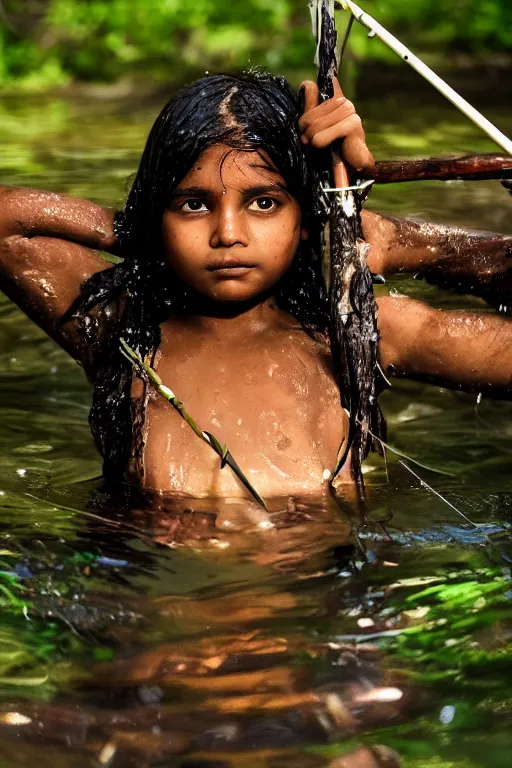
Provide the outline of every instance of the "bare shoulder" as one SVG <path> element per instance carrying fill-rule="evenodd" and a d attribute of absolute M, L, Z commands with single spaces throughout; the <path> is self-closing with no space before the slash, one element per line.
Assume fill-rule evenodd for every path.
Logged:
<path fill-rule="evenodd" d="M 284 338 L 287 337 L 291 344 L 305 349 L 309 349 L 312 354 L 319 354 L 322 349 L 329 351 L 329 345 L 328 338 L 319 332 L 310 332 L 306 331 L 303 325 L 293 316 L 289 313 L 281 310 L 277 310 L 278 314 L 274 332 Z"/>
<path fill-rule="evenodd" d="M 61 320 L 80 294 L 82 285 L 94 274 L 105 270 L 112 266 L 89 248 L 70 242 L 48 237 L 20 238 L 12 237 L 0 246 L 0 250 L 9 252 L 2 273 L 1 287 L 9 297 L 14 302 L 49 335 L 53 338 L 73 357 L 80 359 L 81 355 L 73 322 L 61 326 Z"/>
<path fill-rule="evenodd" d="M 311 376 L 317 376 L 320 380 L 334 382 L 334 374 L 329 341 L 327 337 L 320 333 L 308 333 L 296 319 L 289 315 L 276 333 L 276 339 L 279 350 L 282 354 L 283 365 L 287 361 L 291 374 L 293 373 L 292 369 L 297 369 L 295 375 L 304 374 Z"/>
<path fill-rule="evenodd" d="M 116 239 L 113 230 L 113 212 L 86 200 L 71 198 L 42 190 L 0 187 L 0 287 L 25 313 L 75 357 L 79 356 L 72 335 L 63 330 L 62 319 L 81 293 L 82 285 L 96 273 L 106 270 L 111 266 L 96 251 L 115 252 Z"/>

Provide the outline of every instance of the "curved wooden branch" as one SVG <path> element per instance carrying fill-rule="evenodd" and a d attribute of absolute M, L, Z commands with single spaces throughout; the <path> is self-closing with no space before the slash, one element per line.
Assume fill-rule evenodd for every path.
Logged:
<path fill-rule="evenodd" d="M 472 180 L 499 179 L 512 179 L 512 157 L 494 153 L 477 155 L 468 155 L 448 157 L 438 157 L 419 159 L 392 161 L 385 160 L 376 162 L 374 171 L 370 174 L 377 184 L 382 184 L 422 180 Z"/>

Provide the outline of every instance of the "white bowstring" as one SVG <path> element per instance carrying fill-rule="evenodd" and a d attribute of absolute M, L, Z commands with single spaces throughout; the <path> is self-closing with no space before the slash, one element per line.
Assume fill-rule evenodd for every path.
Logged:
<path fill-rule="evenodd" d="M 363 190 L 370 186 L 374 183 L 374 179 L 370 179 L 364 181 L 357 185 L 340 187 L 323 187 L 323 191 L 328 192 L 339 192 L 358 191 Z"/>

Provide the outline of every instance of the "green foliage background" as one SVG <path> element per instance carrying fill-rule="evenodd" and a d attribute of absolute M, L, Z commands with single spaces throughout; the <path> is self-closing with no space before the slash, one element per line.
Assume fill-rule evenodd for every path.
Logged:
<path fill-rule="evenodd" d="M 310 67 L 312 56 L 307 0 L 130 0 L 0 0 L 0 86 L 31 90 L 63 85 L 72 81 L 113 81 L 126 76 L 149 78 L 157 82 L 184 81 L 194 72 L 235 69 L 255 65 L 289 72 Z M 512 1 L 506 0 L 362 0 L 363 7 L 419 53 L 446 56 L 450 51 L 480 54 L 512 51 Z M 394 57 L 377 41 L 369 41 L 361 28 L 353 36 L 352 49 L 357 60 Z M 348 14 L 340 13 L 341 27 Z"/>

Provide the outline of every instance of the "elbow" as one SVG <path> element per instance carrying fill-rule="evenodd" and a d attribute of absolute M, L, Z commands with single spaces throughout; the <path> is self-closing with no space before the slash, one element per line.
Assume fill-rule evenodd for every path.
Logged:
<path fill-rule="evenodd" d="M 29 236 L 30 233 L 24 223 L 28 217 L 24 208 L 24 194 L 26 191 L 19 188 L 0 186 L 0 239 L 4 240 L 13 236 Z"/>
<path fill-rule="evenodd" d="M 12 216 L 11 212 L 13 199 L 13 190 L 12 188 L 0 186 L 0 238 L 2 240 L 12 234 L 12 228 L 10 224 Z"/>

